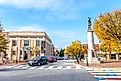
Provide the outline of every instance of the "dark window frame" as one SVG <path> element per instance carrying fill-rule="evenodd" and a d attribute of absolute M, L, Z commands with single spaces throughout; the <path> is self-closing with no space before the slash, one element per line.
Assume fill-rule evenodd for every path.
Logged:
<path fill-rule="evenodd" d="M 36 46 L 40 46 L 40 40 L 36 40 Z"/>
<path fill-rule="evenodd" d="M 17 40 L 12 40 L 12 46 L 17 46 Z"/>
<path fill-rule="evenodd" d="M 29 40 L 24 40 L 24 46 L 29 46 L 30 42 L 29 44 Z"/>

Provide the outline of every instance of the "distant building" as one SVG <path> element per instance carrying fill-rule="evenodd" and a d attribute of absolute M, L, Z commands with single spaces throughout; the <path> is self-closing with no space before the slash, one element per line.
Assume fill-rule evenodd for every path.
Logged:
<path fill-rule="evenodd" d="M 96 54 L 100 54 L 102 56 L 106 58 L 106 60 L 111 61 L 117 61 L 121 60 L 121 53 L 117 54 L 119 53 L 114 52 L 113 51 L 110 55 L 109 52 L 102 52 L 100 49 L 100 45 L 101 43 L 98 44 L 94 44 L 95 52 Z M 86 44 L 82 44 L 84 47 L 88 48 L 88 45 Z"/>
<path fill-rule="evenodd" d="M 54 51 L 53 49 L 54 45 L 53 45 L 51 40 L 48 35 L 44 32 L 40 32 L 26 31 L 21 31 L 19 32 L 4 32 L 9 41 L 10 41 L 8 45 L 8 50 L 6 50 L 6 54 L 8 54 L 8 56 L 9 60 L 13 60 L 15 59 L 19 61 L 21 61 L 26 60 L 30 58 L 30 54 L 35 48 L 39 48 L 40 52 L 39 50 L 40 53 L 39 53 L 42 57 L 43 55 L 47 56 L 54 53 L 52 52 Z"/>

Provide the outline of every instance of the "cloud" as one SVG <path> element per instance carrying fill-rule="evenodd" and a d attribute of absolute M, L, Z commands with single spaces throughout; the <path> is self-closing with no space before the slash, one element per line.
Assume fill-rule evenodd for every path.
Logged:
<path fill-rule="evenodd" d="M 77 0 L 0 0 L 0 5 L 4 5 L 13 7 L 23 9 L 28 9 L 26 10 L 30 9 L 37 10 L 37 12 L 39 15 L 38 11 L 43 12 L 41 11 L 46 11 L 46 15 L 44 15 L 46 19 L 50 20 L 58 18 L 60 19 L 67 20 L 73 20 L 79 18 L 80 18 L 80 14 L 79 16 L 76 16 L 82 12 L 79 11 L 85 10 L 90 8 L 95 7 L 95 4 L 90 1 L 86 2 L 88 1 L 83 2 L 85 1 Z"/>
<path fill-rule="evenodd" d="M 5 5 L 13 6 L 19 8 L 33 8 L 46 9 L 54 7 L 58 5 L 59 5 L 59 4 L 61 0 L 0 0 L 0 4 Z"/>
<path fill-rule="evenodd" d="M 30 25 L 28 26 L 18 26 L 13 29 L 10 29 L 13 27 L 8 27 L 10 28 L 5 30 L 7 31 L 46 31 L 46 28 L 44 26 L 40 25 L 41 26 L 37 25 Z"/>

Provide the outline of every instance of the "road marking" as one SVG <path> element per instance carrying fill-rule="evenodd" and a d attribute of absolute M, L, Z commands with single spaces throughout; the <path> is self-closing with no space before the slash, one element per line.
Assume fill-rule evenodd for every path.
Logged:
<path fill-rule="evenodd" d="M 90 68 L 86 69 L 90 74 L 94 76 L 97 80 L 102 81 L 121 81 L 121 70 L 117 68 L 111 68 L 113 69 L 109 68 L 101 68 L 103 69 L 99 68 L 95 68 L 91 69 L 92 68 L 88 69 Z"/>
<path fill-rule="evenodd" d="M 50 67 L 46 68 L 47 69 L 53 69 L 54 66 L 48 66 Z"/>
<path fill-rule="evenodd" d="M 35 67 L 29 67 L 31 68 L 27 68 L 31 70 L 37 68 Z"/>
<path fill-rule="evenodd" d="M 62 69 L 63 66 L 57 66 L 59 67 L 55 68 L 56 69 Z"/>
<path fill-rule="evenodd" d="M 66 66 L 65 70 L 66 69 L 71 69 L 71 66 Z"/>

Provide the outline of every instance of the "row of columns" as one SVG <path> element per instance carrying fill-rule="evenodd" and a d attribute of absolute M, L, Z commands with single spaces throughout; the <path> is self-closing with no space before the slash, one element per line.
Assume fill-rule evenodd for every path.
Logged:
<path fill-rule="evenodd" d="M 13 60 L 13 58 L 12 57 L 13 55 L 12 55 L 12 52 L 14 50 L 16 51 L 15 54 L 18 61 L 23 60 L 24 59 L 24 52 L 25 50 L 23 48 L 24 47 L 24 40 L 29 40 L 29 46 L 27 46 L 33 48 L 33 47 L 36 47 L 36 40 L 40 40 L 40 39 L 32 38 L 32 39 L 31 38 L 27 38 L 27 39 L 22 39 L 18 37 L 18 38 L 10 38 L 9 49 L 7 52 L 8 53 L 8 56 L 10 60 Z M 12 40 L 16 40 L 17 41 L 17 46 L 12 46 Z M 22 55 L 20 56 L 20 51 L 22 51 Z M 40 50 L 41 50 L 41 42 L 40 42 Z M 41 51 L 40 51 L 41 52 Z M 20 58 L 21 57 L 21 58 Z"/>

